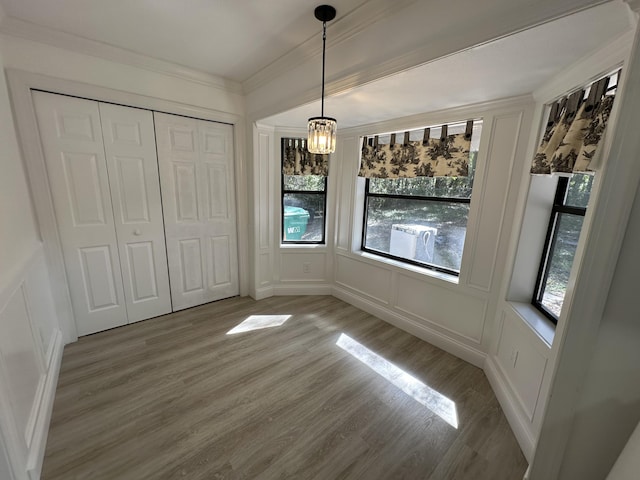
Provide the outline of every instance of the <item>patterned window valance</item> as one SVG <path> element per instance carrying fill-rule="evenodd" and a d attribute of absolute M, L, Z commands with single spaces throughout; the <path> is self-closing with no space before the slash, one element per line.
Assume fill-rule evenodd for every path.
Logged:
<path fill-rule="evenodd" d="M 604 133 L 613 106 L 615 95 L 615 85 L 608 87 L 612 78 L 616 80 L 620 77 L 619 72 L 593 83 L 590 87 L 588 96 L 585 100 L 585 90 L 580 90 L 556 102 L 552 105 L 544 135 L 532 162 L 531 174 L 570 174 L 576 172 L 590 172 L 594 171 L 593 161 Z"/>
<path fill-rule="evenodd" d="M 282 167 L 284 175 L 315 175 L 328 176 L 328 161 L 329 155 L 317 154 L 310 153 L 307 149 L 307 139 L 301 138 L 282 138 L 282 155 L 283 163 Z"/>
<path fill-rule="evenodd" d="M 410 141 L 410 132 L 405 132 L 403 142 L 396 143 L 396 135 L 392 134 L 389 144 L 378 143 L 378 136 L 369 139 L 365 137 L 363 141 L 359 176 L 370 178 L 400 178 L 452 176 L 468 176 L 468 167 L 472 133 L 473 129 L 473 121 L 469 120 L 464 133 L 448 134 L 448 125 L 441 126 L 441 135 L 437 138 L 431 138 L 431 132 L 429 128 L 424 129 L 423 139 L 418 141 Z"/>

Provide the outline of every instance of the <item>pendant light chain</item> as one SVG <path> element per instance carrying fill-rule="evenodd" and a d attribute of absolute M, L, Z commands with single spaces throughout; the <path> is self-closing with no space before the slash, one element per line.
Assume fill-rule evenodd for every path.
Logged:
<path fill-rule="evenodd" d="M 323 24 L 323 46 L 322 69 L 322 85 L 321 108 L 321 116 L 324 117 L 324 107 L 325 85 L 325 59 L 326 53 L 325 55 L 326 49 L 326 20 Z"/>

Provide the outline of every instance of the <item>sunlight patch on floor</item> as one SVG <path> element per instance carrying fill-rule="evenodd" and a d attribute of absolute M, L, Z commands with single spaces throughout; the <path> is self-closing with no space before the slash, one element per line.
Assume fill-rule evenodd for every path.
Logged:
<path fill-rule="evenodd" d="M 242 322 L 226 333 L 228 335 L 246 332 L 256 330 L 281 326 L 283 324 L 292 316 L 290 315 L 251 315 Z"/>
<path fill-rule="evenodd" d="M 350 337 L 343 332 L 335 344 L 365 364 L 377 373 L 407 394 L 439 416 L 453 427 L 458 429 L 458 418 L 455 402 L 425 384 Z"/>

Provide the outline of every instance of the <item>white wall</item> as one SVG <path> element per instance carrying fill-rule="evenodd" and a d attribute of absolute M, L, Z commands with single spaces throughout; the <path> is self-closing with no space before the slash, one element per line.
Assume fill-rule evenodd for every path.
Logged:
<path fill-rule="evenodd" d="M 188 106 L 193 106 L 229 114 L 244 115 L 244 98 L 242 94 L 228 91 L 202 82 L 192 81 L 187 77 L 182 77 L 145 68 L 128 65 L 35 42 L 4 35 L 0 37 L 0 46 L 4 59 L 4 67 L 26 71 L 112 89 L 141 96 L 169 100 Z"/>
<path fill-rule="evenodd" d="M 17 141 L 4 72 L 0 76 L 0 133 L 0 168 L 2 173 L 0 177 L 0 246 L 0 286 L 4 285 L 7 277 L 22 267 L 38 244 L 39 240 L 30 196 L 23 166 Z M 0 51 L 0 68 L 3 68 L 4 60 Z"/>
<path fill-rule="evenodd" d="M 551 464 L 558 473 L 557 478 L 579 478 L 587 480 L 605 478 L 640 419 L 640 307 L 638 301 L 638 272 L 640 261 L 637 248 L 640 240 L 640 139 L 637 134 L 640 104 L 640 93 L 637 88 L 640 81 L 640 32 L 637 32 L 629 62 L 625 66 L 626 86 L 606 172 L 601 189 L 602 200 L 594 210 L 594 221 L 603 238 L 610 237 L 609 243 L 598 241 L 598 236 L 594 235 L 592 249 L 587 248 L 585 254 L 605 263 L 600 272 L 592 267 L 592 275 L 576 286 L 579 317 L 571 320 L 552 392 L 549 411 L 541 434 L 539 450 L 532 466 L 532 474 L 542 473 L 531 480 L 555 478 L 548 474 L 544 466 Z M 597 310 L 593 320 L 579 310 L 582 305 L 594 311 L 588 299 L 595 296 L 606 297 L 603 310 Z M 555 455 L 549 449 L 558 451 L 559 447 L 553 442 L 559 437 L 566 442 L 566 448 Z M 569 384 L 572 392 L 564 392 L 565 378 L 577 378 L 576 386 Z M 585 328 L 588 335 L 580 335 Z M 629 478 L 637 478 L 637 471 Z"/>
<path fill-rule="evenodd" d="M 254 249 L 257 261 L 253 296 L 259 299 L 274 295 L 327 295 L 332 293 L 332 260 L 335 207 L 334 199 L 338 180 L 338 161 L 333 154 L 330 161 L 327 196 L 327 208 L 325 214 L 325 244 L 303 245 L 281 244 L 281 138 L 286 137 L 300 138 L 306 136 L 306 131 L 296 130 L 277 130 L 272 127 L 256 124 L 254 131 L 254 207 L 255 217 L 253 225 L 256 233 Z"/>
<path fill-rule="evenodd" d="M 640 255 L 637 248 L 640 243 L 640 193 L 636 193 L 632 211 L 598 333 L 598 337 L 576 407 L 575 416 L 559 478 L 602 479 L 606 476 L 640 419 L 640 303 L 638 299 L 638 275 L 640 271 Z M 640 151 L 635 159 L 640 161 Z"/>
<path fill-rule="evenodd" d="M 496 329 L 491 335 L 493 341 L 485 367 L 487 375 L 528 461 L 533 461 L 536 446 L 545 417 L 547 404 L 560 353 L 564 345 L 564 338 L 572 308 L 573 286 L 583 278 L 584 248 L 591 236 L 602 233 L 598 225 L 592 226 L 592 209 L 599 200 L 602 171 L 597 174 L 568 286 L 563 309 L 557 328 L 530 304 L 557 179 L 532 177 L 526 169 L 520 181 L 517 220 L 513 228 L 513 237 L 506 252 L 506 269 L 496 317 Z M 571 65 L 535 92 L 536 106 L 533 131 L 526 158 L 533 158 L 545 111 L 544 105 L 556 98 L 587 83 L 591 80 L 611 71 L 627 59 L 634 33 L 630 31 L 601 49 Z M 610 121 L 610 132 L 613 130 L 622 100 L 618 100 Z M 604 144 L 606 154 L 611 143 L 610 134 Z"/>
<path fill-rule="evenodd" d="M 640 469 L 640 422 L 632 434 L 609 474 L 606 480 L 635 480 Z"/>
<path fill-rule="evenodd" d="M 339 136 L 334 165 L 338 167 L 338 172 L 333 294 L 338 297 L 386 320 L 478 366 L 483 365 L 493 321 L 504 258 L 500 253 L 508 240 L 513 219 L 513 200 L 518 193 L 512 188 L 514 178 L 520 178 L 523 158 L 531 128 L 532 102 L 530 98 L 521 98 L 412 117 L 346 130 Z M 409 266 L 359 251 L 363 212 L 363 179 L 358 179 L 360 136 L 381 132 L 398 131 L 461 120 L 483 118 L 483 126 L 460 275 L 456 278 Z"/>
<path fill-rule="evenodd" d="M 253 189 L 255 193 L 256 263 L 255 291 L 258 298 L 282 294 L 332 294 L 386 320 L 479 366 L 483 365 L 484 357 L 490 343 L 505 257 L 501 253 L 505 248 L 511 233 L 518 182 L 522 174 L 524 153 L 529 140 L 533 103 L 530 96 L 392 120 L 379 124 L 341 130 L 336 151 L 331 157 L 329 167 L 326 245 L 302 246 L 280 245 L 280 137 L 285 136 L 300 136 L 302 132 L 278 130 L 264 126 L 256 126 L 254 133 L 255 148 L 254 161 L 255 176 Z M 359 166 L 359 136 L 382 131 L 397 131 L 461 120 L 483 117 L 483 127 L 460 277 L 455 278 L 360 252 L 363 207 L 362 180 L 357 177 Z M 305 263 L 311 264 L 307 274 L 302 267 Z"/>
<path fill-rule="evenodd" d="M 48 280 L 47 267 L 35 224 L 33 209 L 18 145 L 3 71 L 0 78 L 0 171 L 0 301 L 0 477 L 22 479 L 31 473 L 37 476 L 41 465 L 62 348 L 62 343 Z M 4 64 L 0 55 L 0 70 Z"/>

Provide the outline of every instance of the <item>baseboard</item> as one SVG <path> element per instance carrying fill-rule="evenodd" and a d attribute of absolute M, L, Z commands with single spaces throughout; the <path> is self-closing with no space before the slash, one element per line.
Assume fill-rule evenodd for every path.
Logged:
<path fill-rule="evenodd" d="M 33 407 L 36 415 L 33 435 L 29 450 L 27 462 L 27 469 L 30 480 L 38 480 L 41 474 L 50 422 L 61 363 L 64 345 L 61 332 L 56 330 L 55 337 L 53 341 L 53 348 L 51 360 L 44 384 L 44 389 L 38 405 Z"/>
<path fill-rule="evenodd" d="M 339 287 L 335 286 L 332 289 L 332 295 L 403 330 L 468 362 L 480 368 L 484 365 L 486 356 L 484 352 L 458 341 L 443 333 L 437 331 L 428 326 L 408 318 L 375 303 L 358 295 Z"/>
<path fill-rule="evenodd" d="M 297 284 L 281 284 L 273 286 L 273 294 L 278 296 L 289 295 L 332 295 L 333 289 L 331 285 L 325 284 L 319 284 L 315 283 L 311 284 L 295 283 Z"/>
<path fill-rule="evenodd" d="M 266 286 L 268 287 L 257 288 L 252 296 L 255 300 L 261 300 L 267 298 L 268 298 L 274 295 L 273 286 Z"/>
<path fill-rule="evenodd" d="M 510 426 L 517 440 L 524 455 L 529 463 L 532 461 L 535 448 L 535 438 L 531 430 L 531 424 L 519 405 L 518 401 L 505 380 L 494 360 L 492 356 L 487 356 L 484 367 L 484 372 L 488 379 L 494 393 L 500 404 Z"/>

